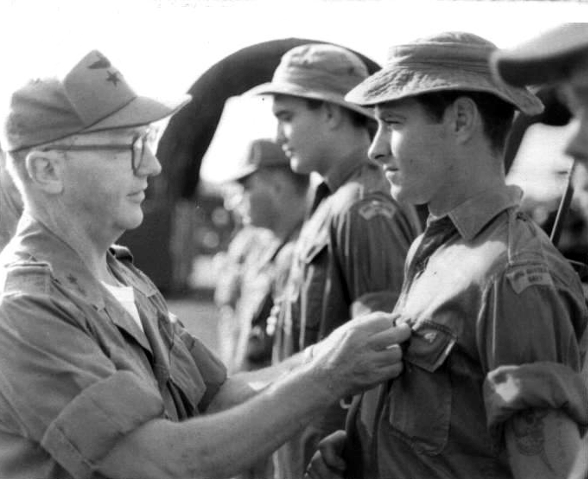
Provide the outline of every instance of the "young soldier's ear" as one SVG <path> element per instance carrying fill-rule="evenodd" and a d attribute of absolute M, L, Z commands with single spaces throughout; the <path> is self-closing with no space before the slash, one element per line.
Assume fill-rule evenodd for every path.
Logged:
<path fill-rule="evenodd" d="M 63 174 L 65 158 L 57 152 L 52 150 L 46 151 L 32 150 L 26 157 L 26 166 L 27 172 L 33 183 L 40 189 L 50 194 L 60 194 L 63 190 Z"/>
<path fill-rule="evenodd" d="M 453 128 L 458 140 L 461 144 L 467 142 L 471 137 L 477 126 L 480 122 L 480 117 L 478 109 L 475 102 L 470 98 L 466 96 L 463 96 L 456 99 L 451 107 L 452 111 L 452 118 Z"/>
<path fill-rule="evenodd" d="M 323 106 L 325 113 L 327 116 L 327 120 L 332 127 L 337 127 L 344 120 L 345 114 L 343 107 L 329 102 L 324 102 Z"/>

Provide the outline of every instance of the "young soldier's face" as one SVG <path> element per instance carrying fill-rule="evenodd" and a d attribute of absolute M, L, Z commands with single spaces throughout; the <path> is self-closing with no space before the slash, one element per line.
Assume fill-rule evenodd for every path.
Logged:
<path fill-rule="evenodd" d="M 369 158 L 382 165 L 385 175 L 391 186 L 392 196 L 398 201 L 413 204 L 429 204 L 450 187 L 453 167 L 450 155 L 446 154 L 446 126 L 443 122 L 435 123 L 421 105 L 414 99 L 408 98 L 401 100 L 376 106 L 375 113 L 378 124 L 378 130 L 369 150 Z"/>
<path fill-rule="evenodd" d="M 316 172 L 324 176 L 330 165 L 326 163 L 324 152 L 326 147 L 324 136 L 325 120 L 323 108 L 310 109 L 306 100 L 296 97 L 278 95 L 273 100 L 273 112 L 278 122 L 277 141 L 282 147 L 285 153 L 289 157 L 292 170 L 301 174 L 308 174 Z"/>
<path fill-rule="evenodd" d="M 586 61 L 574 70 L 570 80 L 563 85 L 562 90 L 568 107 L 571 111 L 573 115 L 572 123 L 573 132 L 567 143 L 565 152 L 579 162 L 584 164 L 588 164 L 588 55 Z"/>

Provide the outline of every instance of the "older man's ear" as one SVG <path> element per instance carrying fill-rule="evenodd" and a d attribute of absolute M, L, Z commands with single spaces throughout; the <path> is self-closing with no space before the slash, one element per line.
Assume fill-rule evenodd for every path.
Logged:
<path fill-rule="evenodd" d="M 54 151 L 46 151 L 32 150 L 26 157 L 26 169 L 29 177 L 36 189 L 41 190 L 49 194 L 60 194 L 63 190 L 63 173 L 65 165 L 65 159 L 62 153 Z"/>

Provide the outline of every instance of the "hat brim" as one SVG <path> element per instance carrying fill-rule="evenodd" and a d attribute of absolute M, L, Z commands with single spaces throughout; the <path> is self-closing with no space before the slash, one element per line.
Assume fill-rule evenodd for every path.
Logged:
<path fill-rule="evenodd" d="M 244 94 L 248 96 L 261 95 L 285 95 L 303 98 L 325 101 L 336 104 L 365 116 L 373 120 L 374 116 L 372 111 L 359 105 L 346 101 L 343 97 L 327 91 L 310 90 L 291 83 L 283 83 L 269 82 L 256 86 Z"/>
<path fill-rule="evenodd" d="M 525 89 L 505 86 L 492 81 L 490 76 L 464 70 L 432 68 L 426 69 L 404 68 L 400 67 L 392 68 L 384 68 L 369 77 L 349 92 L 346 96 L 346 100 L 365 107 L 394 101 L 431 92 L 453 90 L 486 92 L 495 95 L 514 106 L 527 115 L 535 115 L 543 112 L 543 105 L 537 97 Z"/>
<path fill-rule="evenodd" d="M 577 59 L 584 55 L 588 56 L 588 23 L 576 23 L 562 25 L 546 32 L 539 36 L 514 48 L 495 51 L 491 58 L 491 66 L 494 73 L 507 83 L 518 86 L 551 83 L 567 78 Z"/>
<path fill-rule="evenodd" d="M 94 124 L 89 127 L 85 128 L 79 133 L 86 132 L 93 132 L 112 129 L 116 129 L 146 125 L 163 119 L 176 113 L 183 107 L 190 102 L 192 97 L 187 94 L 179 98 L 167 101 L 141 96 L 136 97 L 120 109 Z"/>

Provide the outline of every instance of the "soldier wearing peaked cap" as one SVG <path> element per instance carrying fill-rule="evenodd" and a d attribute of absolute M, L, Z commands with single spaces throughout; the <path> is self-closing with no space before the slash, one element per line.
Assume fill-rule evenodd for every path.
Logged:
<path fill-rule="evenodd" d="M 391 48 L 387 65 L 350 92 L 345 99 L 361 105 L 374 107 L 379 129 L 370 148 L 370 157 L 381 164 L 396 199 L 427 206 L 429 214 L 425 231 L 410 248 L 402 292 L 394 310 L 398 324 L 409 324 L 413 333 L 404 353 L 405 369 L 401 376 L 361 395 L 353 405 L 348 418 L 348 428 L 324 440 L 309 469 L 310 477 L 340 477 L 367 478 L 541 478 L 564 477 L 579 446 L 580 428 L 588 424 L 588 398 L 579 374 L 586 348 L 588 314 L 579 278 L 541 229 L 517 209 L 522 191 L 504 183 L 503 149 L 515 109 L 534 115 L 542 110 L 541 102 L 525 89 L 507 86 L 494 80 L 487 62 L 496 45 L 480 37 L 466 32 L 447 32 Z"/>
<path fill-rule="evenodd" d="M 292 269 L 285 288 L 283 299 L 275 310 L 276 332 L 274 355 L 277 362 L 323 338 L 335 328 L 356 315 L 378 310 L 391 311 L 399 294 L 403 276 L 403 265 L 408 247 L 421 229 L 418 218 L 412 206 L 401 206 L 391 198 L 388 186 L 377 166 L 368 161 L 367 155 L 370 139 L 368 127 L 372 120 L 370 111 L 344 100 L 344 95 L 368 75 L 367 68 L 358 56 L 341 47 L 324 44 L 309 44 L 294 48 L 285 53 L 270 82 L 256 87 L 251 93 L 272 95 L 274 114 L 278 121 L 278 140 L 289 157 L 292 170 L 302 173 L 318 173 L 322 180 L 314 192 L 312 207 L 297 244 Z M 319 417 L 297 437 L 289 442 L 276 453 L 277 477 L 284 479 L 301 477 L 321 438 L 344 425 L 347 404 L 343 401 Z"/>
<path fill-rule="evenodd" d="M 588 23 L 571 23 L 558 26 L 513 48 L 496 51 L 491 58 L 491 67 L 498 78 L 507 83 L 518 86 L 547 84 L 555 88 L 573 116 L 574 130 L 565 147 L 565 153 L 573 158 L 575 163 L 584 174 L 588 165 Z M 588 479 L 588 434 L 585 434 L 572 471 L 567 478 L 572 479 Z M 588 389 L 588 357 L 585 357 L 582 373 L 584 383 Z"/>
<path fill-rule="evenodd" d="M 390 314 L 374 314 L 347 324 L 317 346 L 312 356 L 302 353 L 282 366 L 228 378 L 224 365 L 170 313 L 160 292 L 133 264 L 129 251 L 113 244 L 125 230 L 139 226 L 143 218 L 142 205 L 149 180 L 162 169 L 151 147 L 151 123 L 177 112 L 190 98 L 165 102 L 137 95 L 107 58 L 93 50 L 62 77 L 36 79 L 13 92 L 1 125 L 1 144 L 7 155 L 8 168 L 23 198 L 25 207 L 14 237 L 0 255 L 0 478 L 45 478 L 49 479 L 230 477 L 264 457 L 339 398 L 399 373 L 402 367 L 399 343 L 409 335 L 406 327 L 392 327 Z M 253 384 L 267 385 L 277 379 L 257 395 Z"/>

